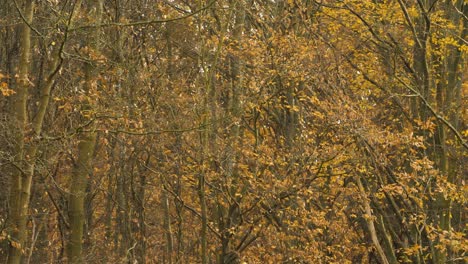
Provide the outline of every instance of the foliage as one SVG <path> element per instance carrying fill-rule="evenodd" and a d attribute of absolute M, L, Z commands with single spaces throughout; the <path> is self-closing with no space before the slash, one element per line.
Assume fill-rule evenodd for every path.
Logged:
<path fill-rule="evenodd" d="M 104 263 L 464 263 L 466 259 L 466 165 L 467 158 L 466 61 L 468 22 L 467 1 L 342 0 L 240 1 L 103 1 L 102 15 L 97 15 L 100 1 L 37 1 L 30 24 L 24 14 L 30 0 L 0 3 L 6 19 L 0 20 L 0 67 L 1 114 L 0 165 L 5 168 L 0 177 L 12 194 L 1 194 L 0 259 L 20 248 L 22 257 L 34 263 L 57 262 L 71 258 L 65 249 L 71 242 L 76 213 L 71 207 L 73 199 L 83 194 L 83 257 L 69 262 Z M 32 184 L 23 231 L 15 222 L 15 181 L 31 167 Z M 96 135 L 89 166 L 83 162 L 82 145 L 88 135 Z M 83 176 L 85 191 L 78 191 L 76 176 L 81 167 Z M 25 50 L 24 39 L 31 39 L 30 59 L 22 60 Z M 27 114 L 25 120 L 19 118 L 21 101 Z"/>

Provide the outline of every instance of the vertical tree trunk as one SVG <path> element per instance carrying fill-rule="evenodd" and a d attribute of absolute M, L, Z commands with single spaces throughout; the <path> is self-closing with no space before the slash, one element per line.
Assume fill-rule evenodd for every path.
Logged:
<path fill-rule="evenodd" d="M 226 153 L 226 185 L 230 197 L 233 197 L 234 201 L 230 201 L 226 209 L 222 202 L 218 204 L 218 218 L 222 238 L 220 255 L 218 263 L 230 263 L 238 261 L 238 253 L 234 252 L 232 248 L 233 228 L 240 223 L 239 212 L 240 194 L 238 169 L 236 163 L 239 156 L 238 154 L 240 141 L 239 139 L 240 131 L 241 97 L 243 93 L 242 88 L 242 65 L 241 60 L 237 54 L 232 54 L 230 62 L 230 73 L 231 77 L 230 92 L 231 98 L 229 98 L 226 116 L 230 117 L 234 122 L 228 134 L 228 140 L 230 143 L 225 151 Z M 235 16 L 235 21 L 233 25 L 232 36 L 235 42 L 234 47 L 235 51 L 239 51 L 241 47 L 242 36 L 244 28 L 245 14 L 243 3 L 239 1 L 230 1 L 232 11 Z"/>
<path fill-rule="evenodd" d="M 201 224 L 200 231 L 200 262 L 203 264 L 208 264 L 207 236 L 207 226 L 208 222 L 206 198 L 206 191 L 205 189 L 206 185 L 205 181 L 206 173 L 206 165 L 205 167 L 209 149 L 209 140 L 211 133 L 210 129 L 207 129 L 199 133 L 200 145 L 200 150 L 199 161 L 200 171 L 198 171 L 197 180 L 197 192 L 200 205 Z M 205 95 L 203 99 L 201 125 L 205 126 L 210 122 L 212 117 L 209 112 L 210 106 L 210 95 L 212 95 L 213 84 L 210 75 L 211 71 L 206 67 L 208 54 L 203 38 L 201 42 L 202 48 L 201 54 L 199 61 L 204 73 L 204 88 Z M 201 20 L 198 25 L 199 31 L 203 28 Z M 203 7 L 203 1 L 199 1 L 199 7 Z"/>
<path fill-rule="evenodd" d="M 165 184 L 162 177 L 161 178 L 161 183 L 163 187 L 161 191 L 161 199 L 164 215 L 164 227 L 166 239 L 166 251 L 167 263 L 172 264 L 173 262 L 172 258 L 173 252 L 173 240 L 171 222 L 169 201 Z"/>
<path fill-rule="evenodd" d="M 136 258 L 138 263 L 145 264 L 146 262 L 147 237 L 146 236 L 146 222 L 145 215 L 146 217 L 145 206 L 145 202 L 146 194 L 145 190 L 147 189 L 146 181 L 147 183 L 145 172 L 140 170 L 139 173 L 139 184 L 137 194 L 137 206 L 136 204 L 138 219 L 138 230 L 139 234 L 138 239 L 140 241 L 136 241 L 137 245 L 137 254 Z"/>
<path fill-rule="evenodd" d="M 15 136 L 14 140 L 15 144 L 15 148 L 14 152 L 16 165 L 12 177 L 12 183 L 10 192 L 11 210 L 11 214 L 10 235 L 11 239 L 8 263 L 19 263 L 21 260 L 21 255 L 26 250 L 25 246 L 26 226 L 32 182 L 40 137 L 45 116 L 50 100 L 50 93 L 55 79 L 61 66 L 62 61 L 61 57 L 62 47 L 57 47 L 57 51 L 52 53 L 52 61 L 50 71 L 46 77 L 40 88 L 40 98 L 38 102 L 37 110 L 32 121 L 28 122 L 27 104 L 28 94 L 28 88 L 30 84 L 29 74 L 31 51 L 31 30 L 30 26 L 32 22 L 34 6 L 33 1 L 27 0 L 22 15 L 25 21 L 22 27 L 20 50 L 21 55 L 18 70 L 18 88 L 13 109 L 14 123 L 13 128 Z M 72 9 L 68 22 L 68 26 L 70 26 L 76 9 Z M 67 41 L 67 33 L 64 34 L 63 43 Z"/>
<path fill-rule="evenodd" d="M 167 188 L 162 175 L 160 179 L 163 187 L 161 191 L 161 201 L 163 209 L 164 215 L 164 226 L 166 241 L 166 249 L 167 263 L 172 264 L 173 262 L 172 256 L 174 247 L 173 244 L 173 239 L 171 223 L 170 212 L 170 205 L 166 188 Z M 171 36 L 171 31 L 174 25 L 171 23 L 167 23 L 166 26 L 165 33 L 167 52 L 167 64 L 166 73 L 168 77 L 167 85 L 169 90 L 172 90 L 173 72 L 173 54 Z"/>
<path fill-rule="evenodd" d="M 204 170 L 199 173 L 198 178 L 198 193 L 201 209 L 201 222 L 200 237 L 201 249 L 200 253 L 201 257 L 201 263 L 203 264 L 207 264 L 208 262 L 207 239 L 207 223 L 208 225 L 207 216 L 207 209 L 205 193 L 205 172 Z M 202 159 L 202 165 L 204 161 Z"/>
<path fill-rule="evenodd" d="M 79 133 L 78 158 L 74 167 L 70 188 L 69 206 L 70 226 L 70 234 L 68 240 L 68 256 L 70 263 L 83 263 L 83 233 L 85 217 L 85 210 L 84 205 L 86 193 L 87 182 L 92 170 L 91 162 L 96 142 L 96 133 L 94 130 L 94 124 L 92 124 L 89 131 Z M 85 77 L 84 89 L 88 96 L 90 91 L 93 89 L 93 84 L 97 71 L 91 63 L 86 63 L 84 67 Z M 103 0 L 94 0 L 91 6 L 94 10 L 90 13 L 95 15 L 96 23 L 100 23 L 103 10 Z M 87 42 L 88 49 L 98 50 L 99 30 L 94 29 L 89 34 Z M 82 106 L 83 120 L 90 121 L 93 106 L 90 98 L 86 98 Z"/>
<path fill-rule="evenodd" d="M 114 194 L 115 193 L 114 188 L 114 184 L 115 174 L 117 173 L 115 168 L 116 166 L 112 164 L 108 173 L 107 180 L 107 186 L 105 214 L 105 230 L 106 246 L 110 247 L 112 243 L 113 235 L 112 221 L 113 219 L 113 212 L 115 203 Z M 111 162 L 115 162 L 117 156 L 116 153 L 116 146 L 117 144 L 115 139 L 111 138 L 109 144 L 109 149 L 108 154 Z M 110 262 L 112 259 L 111 254 L 108 254 L 104 260 L 106 262 Z"/>
<path fill-rule="evenodd" d="M 10 195 L 10 208 L 11 221 L 9 225 L 10 241 L 8 263 L 13 264 L 17 264 L 21 262 L 22 253 L 25 249 L 26 224 L 30 191 L 30 187 L 33 169 L 31 162 L 33 157 L 27 156 L 32 153 L 26 150 L 25 145 L 28 119 L 27 114 L 27 101 L 29 82 L 29 74 L 31 54 L 31 29 L 24 21 L 21 27 L 20 44 L 20 54 L 16 94 L 14 95 L 13 118 L 14 141 L 15 147 L 14 151 L 16 167 L 12 173 Z M 24 16 L 28 24 L 32 24 L 34 4 L 32 0 L 25 0 Z M 28 141 L 32 141 L 31 137 Z"/>
<path fill-rule="evenodd" d="M 456 129 L 459 129 L 460 112 L 461 102 L 461 86 L 465 64 L 460 49 L 454 46 L 448 46 L 446 51 L 447 57 L 439 59 L 447 66 L 437 73 L 440 77 L 439 84 L 437 88 L 437 92 L 438 96 L 437 101 L 438 111 L 444 115 Z M 453 144 L 449 141 L 455 142 L 456 140 L 450 133 L 443 122 L 436 122 L 437 127 L 435 135 L 436 139 L 435 154 L 435 158 L 442 176 L 446 176 L 449 183 L 455 184 L 460 183 L 456 175 L 460 175 L 457 160 L 463 158 L 456 153 L 462 153 L 462 151 L 449 151 Z M 466 17 L 468 13 L 468 8 L 461 0 L 455 1 L 447 1 L 442 4 L 446 19 L 451 22 L 454 26 L 461 27 L 459 38 L 459 42 L 460 46 L 464 45 L 463 41 L 466 37 L 468 28 L 466 28 L 468 24 Z M 442 194 L 439 194 L 435 201 L 439 219 L 438 224 L 441 229 L 450 233 L 452 229 L 453 203 L 450 197 L 446 197 Z M 446 263 L 448 258 L 450 258 L 450 247 L 445 247 L 436 251 L 436 263 Z M 463 23 L 459 23 L 463 15 L 465 19 Z M 465 13 L 461 15 L 456 9 Z M 451 34 L 451 32 L 447 32 L 444 34 Z"/>
<path fill-rule="evenodd" d="M 129 194 L 129 181 L 127 173 L 125 164 L 126 160 L 125 158 L 126 148 L 124 143 L 119 142 L 119 149 L 118 147 L 119 155 L 119 171 L 116 175 L 116 184 L 117 218 L 116 216 L 117 224 L 116 222 L 115 242 L 116 250 L 120 259 L 127 259 L 130 252 L 127 252 L 131 245 L 131 232 L 129 224 L 130 224 L 130 212 L 129 199 L 131 198 Z"/>
<path fill-rule="evenodd" d="M 95 132 L 85 132 L 87 133 L 82 133 L 78 147 L 78 158 L 77 163 L 74 168 L 71 185 L 69 205 L 70 227 L 70 234 L 68 243 L 68 256 L 71 263 L 83 263 L 83 233 L 85 216 L 84 203 L 86 192 L 87 179 L 90 172 L 92 170 L 91 163 L 96 137 Z"/>

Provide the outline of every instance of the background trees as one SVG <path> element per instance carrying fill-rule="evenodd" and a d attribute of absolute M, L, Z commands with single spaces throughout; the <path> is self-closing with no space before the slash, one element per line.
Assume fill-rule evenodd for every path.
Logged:
<path fill-rule="evenodd" d="M 0 73 L 1 105 L 1 183 L 9 192 L 1 192 L 1 258 L 13 263 L 73 262 L 100 263 L 201 263 L 277 263 L 463 263 L 466 252 L 465 222 L 466 192 L 465 183 L 466 141 L 466 43 L 468 6 L 462 1 L 260 1 L 96 1 L 39 1 L 2 1 Z"/>

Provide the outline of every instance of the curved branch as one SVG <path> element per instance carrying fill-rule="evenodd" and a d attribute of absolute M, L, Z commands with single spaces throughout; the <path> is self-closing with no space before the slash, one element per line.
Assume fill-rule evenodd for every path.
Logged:
<path fill-rule="evenodd" d="M 16 0 L 13 0 L 14 4 L 15 4 L 15 8 L 18 12 L 23 22 L 35 33 L 42 38 L 44 37 L 40 32 L 29 23 L 20 9 Z"/>
<path fill-rule="evenodd" d="M 113 22 L 90 25 L 79 26 L 74 28 L 69 29 L 69 31 L 73 32 L 73 31 L 85 29 L 101 28 L 110 27 L 120 27 L 141 26 L 154 24 L 158 24 L 170 22 L 181 20 L 191 17 L 211 7 L 216 1 L 217 0 L 213 0 L 210 2 L 205 6 L 189 14 L 182 16 L 174 18 L 169 19 L 157 20 L 159 19 L 152 20 L 138 21 L 126 23 Z"/>

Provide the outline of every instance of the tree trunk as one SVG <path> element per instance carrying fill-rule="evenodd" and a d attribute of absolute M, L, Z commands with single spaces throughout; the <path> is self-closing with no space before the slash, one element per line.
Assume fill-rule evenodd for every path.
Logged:
<path fill-rule="evenodd" d="M 85 201 L 88 178 L 91 175 L 92 169 L 91 163 L 96 142 L 95 124 L 91 124 L 88 131 L 79 133 L 78 158 L 73 170 L 70 188 L 69 205 L 70 227 L 70 232 L 68 240 L 68 256 L 70 263 L 83 263 L 83 234 L 85 218 Z M 93 88 L 93 84 L 97 71 L 91 63 L 86 63 L 84 66 L 85 77 L 84 90 L 88 97 L 90 92 Z M 91 115 L 93 108 L 91 98 L 86 98 L 82 106 L 82 115 L 85 122 L 92 122 Z M 87 41 L 87 45 L 89 49 L 98 50 L 99 30 L 94 29 L 89 34 Z M 103 10 L 103 0 L 96 0 L 92 2 L 93 13 L 97 23 L 100 23 Z"/>
<path fill-rule="evenodd" d="M 384 264 L 388 264 L 390 263 L 387 258 L 383 249 L 379 241 L 376 229 L 374 223 L 372 212 L 368 198 L 360 179 L 358 177 L 357 182 L 357 184 L 361 194 L 363 200 L 364 206 L 365 218 L 370 235 L 373 243 L 378 253 L 380 259 Z"/>
<path fill-rule="evenodd" d="M 24 16 L 27 22 L 23 22 L 21 27 L 20 44 L 20 58 L 19 62 L 16 94 L 14 95 L 13 118 L 14 142 L 15 146 L 14 153 L 14 158 L 16 165 L 11 176 L 10 203 L 10 209 L 11 221 L 9 225 L 10 245 L 9 250 L 8 263 L 13 264 L 19 264 L 21 260 L 22 255 L 25 250 L 26 224 L 29 205 L 29 200 L 33 169 L 33 157 L 31 152 L 33 149 L 26 148 L 25 143 L 33 140 L 32 135 L 27 135 L 28 127 L 27 106 L 27 102 L 29 82 L 29 74 L 31 54 L 31 30 L 27 23 L 32 24 L 34 4 L 32 0 L 25 1 Z"/>
<path fill-rule="evenodd" d="M 68 243 L 68 256 L 70 263 L 83 263 L 83 233 L 85 216 L 84 203 L 86 192 L 87 179 L 92 169 L 91 165 L 91 161 L 94 150 L 96 136 L 95 132 L 85 132 L 87 133 L 82 133 L 78 147 L 78 160 L 73 173 L 71 185 L 69 205 L 70 227 L 70 234 Z"/>

